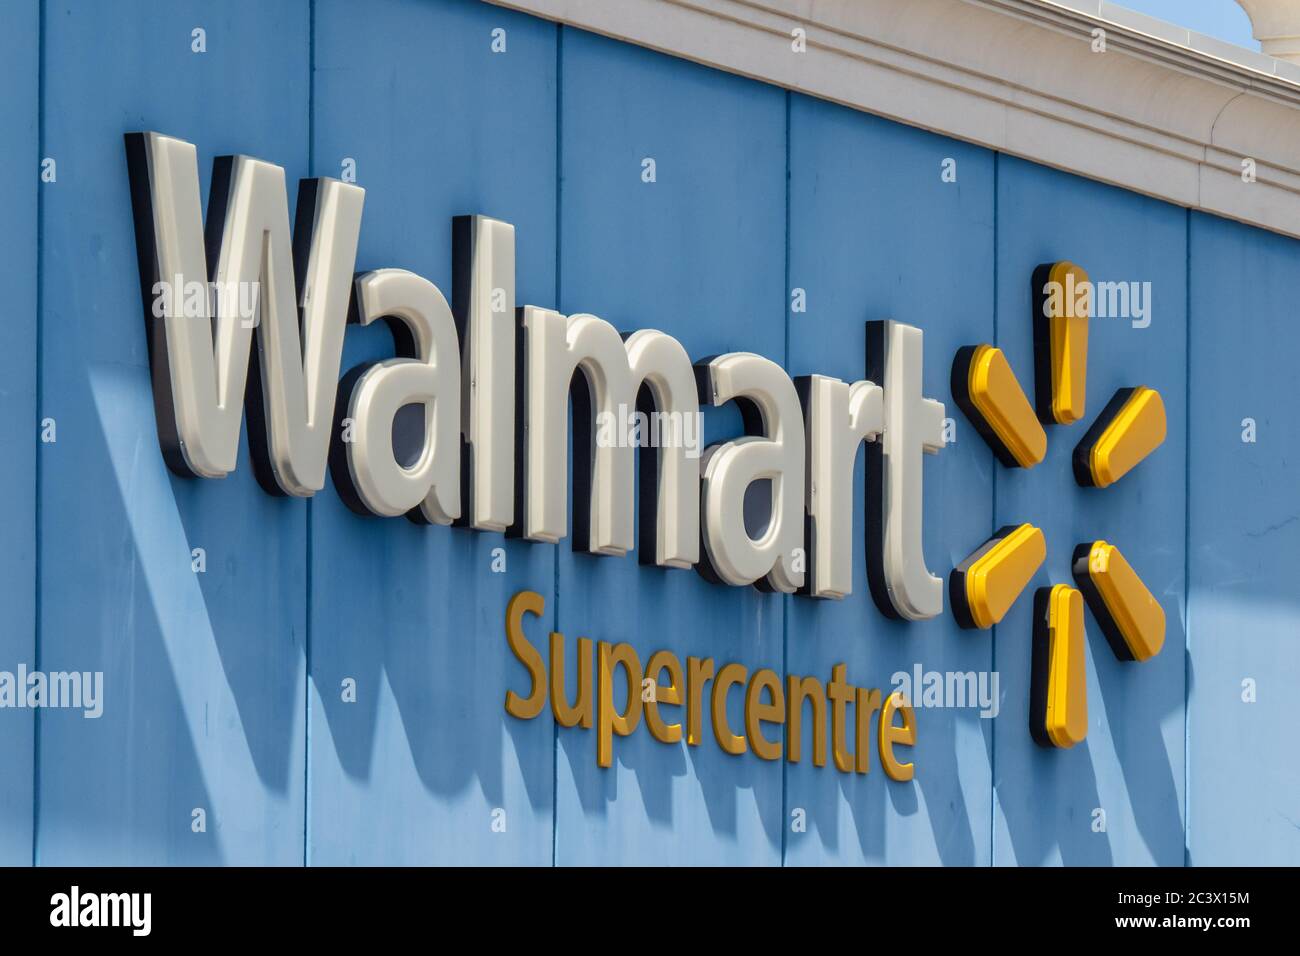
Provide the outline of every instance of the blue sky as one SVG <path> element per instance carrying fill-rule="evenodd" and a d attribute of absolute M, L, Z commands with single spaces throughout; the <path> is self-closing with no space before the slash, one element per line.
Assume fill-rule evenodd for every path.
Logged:
<path fill-rule="evenodd" d="M 1257 51 L 1259 46 L 1252 36 L 1249 19 L 1242 8 L 1233 0 L 1119 0 L 1120 4 L 1135 10 Z"/>

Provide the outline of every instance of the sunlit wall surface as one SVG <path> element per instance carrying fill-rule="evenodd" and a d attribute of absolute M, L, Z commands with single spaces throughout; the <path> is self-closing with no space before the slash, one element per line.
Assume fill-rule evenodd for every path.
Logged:
<path fill-rule="evenodd" d="M 2 520 L 0 667 L 104 672 L 104 711 L 0 709 L 0 862 L 13 863 L 409 864 L 1143 864 L 1300 862 L 1300 655 L 1294 579 L 1300 556 L 1292 401 L 1300 243 L 658 54 L 467 0 L 178 3 L 5 0 L 0 82 L 0 279 L 8 291 L 0 346 Z M 715 586 L 697 575 L 484 534 L 353 515 L 330 484 L 310 502 L 264 495 L 246 461 L 224 481 L 182 480 L 166 471 L 156 436 L 122 133 L 152 129 L 196 143 L 205 191 L 215 156 L 243 152 L 284 166 L 289 177 L 338 176 L 349 159 L 367 192 L 357 268 L 408 267 L 450 292 L 452 216 L 480 212 L 516 225 L 518 300 L 674 334 L 693 357 L 754 350 L 798 374 L 864 378 L 865 320 L 894 318 L 925 330 L 925 393 L 946 403 L 956 441 L 925 463 L 925 551 L 931 570 L 944 575 L 1001 525 L 1029 520 L 1045 530 L 1049 556 L 1031 586 L 1069 582 L 1074 544 L 1099 537 L 1118 542 L 1167 611 L 1166 646 L 1151 663 L 1121 664 L 1088 618 L 1089 737 L 1069 752 L 1039 749 L 1028 733 L 1031 609 L 1028 593 L 993 632 L 961 631 L 949 613 L 919 625 L 886 620 L 871 601 L 865 581 L 862 460 L 855 483 L 855 593 L 838 603 Z M 642 732 L 616 741 L 614 767 L 597 767 L 593 732 L 507 717 L 501 701 L 528 680 L 502 638 L 506 600 L 521 588 L 544 594 L 547 613 L 530 632 L 633 643 L 643 660 L 659 648 L 822 678 L 843 661 L 854 684 L 887 688 L 896 671 L 997 672 L 998 717 L 968 707 L 919 709 L 914 782 L 724 754 L 715 744 L 664 746 Z M 1078 261 L 1097 279 L 1151 284 L 1150 324 L 1096 318 L 1091 328 L 1088 421 L 1119 386 L 1159 387 L 1170 417 L 1167 442 L 1120 485 L 1097 494 L 1074 485 L 1069 457 L 1085 426 L 1052 429 L 1048 460 L 1027 474 L 1001 467 L 952 401 L 948 376 L 956 349 L 986 340 L 1001 346 L 1024 383 L 1032 380 L 1030 273 L 1039 262 Z M 349 327 L 343 368 L 393 353 L 384 329 Z M 730 407 L 705 414 L 709 442 L 739 433 L 741 416 Z"/>

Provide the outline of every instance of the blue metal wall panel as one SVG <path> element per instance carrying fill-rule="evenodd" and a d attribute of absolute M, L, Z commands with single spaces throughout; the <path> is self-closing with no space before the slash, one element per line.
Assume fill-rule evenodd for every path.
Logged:
<path fill-rule="evenodd" d="M 1296 862 L 1296 657 L 1290 579 L 1300 548 L 1286 476 L 1296 428 L 1282 412 L 1300 244 L 633 47 L 466 0 L 394 0 L 357 9 L 338 0 L 273 4 L 64 0 L 6 9 L 0 159 L 19 172 L 0 183 L 10 314 L 0 352 L 8 414 L 0 432 L 7 546 L 0 562 L 8 626 L 0 636 L 0 669 L 105 671 L 105 712 L 1 710 L 0 863 L 36 861 L 43 863 L 1091 863 L 1181 863 L 1221 863 Z M 925 465 L 926 558 L 941 575 L 999 525 L 1030 520 L 1046 531 L 1050 557 L 1033 584 L 1068 582 L 1073 545 L 1102 536 L 1118 544 L 1166 607 L 1165 650 L 1148 664 L 1118 663 L 1089 613 L 1089 740 L 1068 753 L 1038 750 L 1027 729 L 1032 594 L 1027 592 L 994 634 L 958 632 L 949 616 L 918 626 L 886 621 L 865 590 L 860 461 L 855 492 L 855 595 L 843 602 L 816 602 L 712 585 L 695 575 L 470 532 L 353 516 L 330 485 L 310 503 L 266 497 L 241 454 L 239 471 L 220 483 L 171 477 L 157 449 L 121 134 L 151 128 L 195 142 L 205 189 L 214 155 L 241 151 L 285 166 L 289 177 L 338 174 L 349 157 L 368 192 L 357 269 L 403 265 L 450 289 L 450 217 L 478 211 L 516 224 L 519 302 L 599 314 L 621 329 L 662 328 L 696 356 L 746 349 L 783 362 L 791 373 L 862 377 L 864 321 L 895 317 L 926 331 L 926 394 L 946 402 L 958 440 Z M 855 775 L 723 754 L 707 730 L 702 747 L 659 745 L 644 728 L 615 743 L 615 767 L 597 768 L 595 733 L 507 717 L 501 698 L 527 678 L 501 637 L 506 599 L 524 587 L 546 595 L 547 613 L 528 632 L 631 642 L 644 660 L 657 648 L 821 677 L 845 660 L 852 682 L 886 688 L 895 670 L 998 671 L 1001 715 L 981 722 L 975 710 L 920 710 L 914 784 Z M 952 401 L 946 376 L 958 346 L 995 339 L 1027 386 L 1033 378 L 1029 280 L 1035 264 L 1072 258 L 1098 279 L 1152 281 L 1155 313 L 1146 330 L 1119 319 L 1093 320 L 1087 422 L 1050 429 L 1049 459 L 1028 474 L 998 466 Z M 1159 387 L 1169 413 L 1169 436 L 1157 454 L 1110 490 L 1077 489 L 1068 468 L 1073 445 L 1118 386 Z M 384 330 L 350 328 L 343 367 L 392 353 Z M 710 442 L 740 431 L 731 407 L 706 414 Z M 42 154 L 57 160 L 57 181 L 40 186 L 34 165 Z M 807 290 L 808 312 L 789 315 L 790 286 Z M 58 441 L 40 444 L 36 425 L 54 418 Z M 941 182 L 939 162 L 957 159 L 957 183 Z M 357 703 L 340 699 L 345 677 L 358 681 Z M 207 832 L 191 831 L 192 809 L 207 810 Z M 190 51 L 194 28 L 206 29 L 207 52 Z M 793 810 L 807 811 L 807 832 L 790 832 Z M 1240 441 L 1245 417 L 1256 420 L 1257 442 Z M 489 570 L 496 547 L 505 548 L 507 572 Z M 191 571 L 191 549 L 202 547 L 208 570 Z M 644 158 L 656 160 L 656 183 L 641 181 Z M 505 29 L 506 53 L 492 53 L 493 29 Z"/>
<path fill-rule="evenodd" d="M 39 105 L 39 3 L 35 0 L 16 0 L 5 6 L 6 27 L 0 34 L 0 167 L 13 173 L 0 179 L 0 285 L 6 290 L 4 322 L 0 323 L 0 400 L 6 412 L 0 419 L 0 517 L 4 543 L 0 553 L 0 601 L 4 608 L 4 622 L 0 629 L 0 669 L 15 673 L 20 663 L 33 667 L 36 609 L 36 532 L 37 324 Z M 27 865 L 32 861 L 34 738 L 35 713 L 29 709 L 0 709 L 0 802 L 0 865 Z"/>
<path fill-rule="evenodd" d="M 993 274 L 994 160 L 993 153 L 801 96 L 793 96 L 790 123 L 790 286 L 807 292 L 807 312 L 790 314 L 790 372 L 795 375 L 822 373 L 850 382 L 865 378 L 865 321 L 890 318 L 924 329 L 924 395 L 946 404 L 946 416 L 961 419 L 949 393 L 949 370 L 958 348 L 993 337 Z M 807 832 L 787 835 L 787 863 L 987 864 L 990 851 L 992 721 L 979 719 L 979 708 L 917 709 L 918 743 L 902 760 L 915 759 L 915 782 L 893 783 L 884 776 L 873 744 L 870 774 L 849 776 L 805 762 L 787 767 L 786 824 L 799 807 L 807 812 Z M 864 453 L 858 455 L 854 485 L 854 593 L 842 602 L 788 598 L 787 669 L 794 674 L 812 673 L 829 682 L 832 665 L 846 661 L 850 682 L 890 692 L 892 675 L 899 671 L 988 672 L 992 651 L 989 633 L 962 632 L 949 613 L 929 622 L 909 623 L 887 619 L 872 601 L 866 580 Z M 957 423 L 957 441 L 924 463 L 924 547 L 931 573 L 942 576 L 991 533 L 992 455 L 963 419 Z M 944 159 L 956 159 L 957 182 L 940 180 Z"/>
<path fill-rule="evenodd" d="M 510 595 L 525 588 L 552 593 L 555 549 L 461 529 L 417 526 L 405 520 L 361 517 L 347 509 L 331 484 L 311 502 L 310 863 L 551 863 L 552 853 L 552 732 L 548 718 L 525 723 L 506 716 L 502 704 L 507 687 L 520 687 L 521 670 L 505 644 L 502 620 Z M 556 26 L 493 7 L 455 2 L 399 2 L 374 7 L 358 18 L 355 3 L 330 1 L 316 3 L 313 167 L 316 174 L 339 177 L 344 158 L 355 159 L 359 185 L 367 188 L 357 270 L 402 266 L 430 279 L 451 299 L 451 217 L 480 212 L 515 224 L 518 304 L 555 305 Z M 343 369 L 393 354 L 391 337 L 383 327 L 349 329 Z M 548 606 L 546 619 L 529 623 L 530 638 L 543 642 L 554 611 Z M 340 685 L 349 676 L 357 683 L 356 703 L 344 703 Z M 505 29 L 505 53 L 492 53 L 492 30 Z M 492 572 L 493 550 L 505 548 L 506 573 Z"/>
<path fill-rule="evenodd" d="M 1300 747 L 1295 740 L 1300 718 L 1300 657 L 1297 630 L 1296 568 L 1300 565 L 1300 514 L 1294 474 L 1300 426 L 1287 393 L 1295 391 L 1295 357 L 1300 347 L 1295 291 L 1300 284 L 1300 242 L 1197 213 L 1191 217 L 1189 252 L 1191 305 L 1189 494 L 1191 522 L 1188 549 L 1190 595 L 1188 753 L 1188 862 L 1197 865 L 1295 865 L 1300 858 Z M 1254 420 L 1255 442 L 1245 441 L 1248 418 Z"/>
<path fill-rule="evenodd" d="M 1027 730 L 1033 601 L 1028 590 L 995 631 L 996 658 L 1005 699 L 996 729 L 994 861 L 999 864 L 1180 864 L 1183 856 L 1184 728 L 1184 617 L 1186 314 L 1186 212 L 1173 206 L 1001 156 L 998 175 L 997 341 L 1026 388 L 1033 379 L 1031 273 L 1037 264 L 1065 259 L 1085 267 L 1093 281 L 1151 281 L 1153 307 L 1150 326 L 1142 329 L 1121 318 L 1090 319 L 1086 416 L 1072 426 L 1048 426 L 1048 458 L 1031 471 L 1000 468 L 996 478 L 996 524 L 1035 523 L 1045 532 L 1049 554 L 1032 587 L 1072 582 L 1069 563 L 1076 544 L 1103 538 L 1117 545 L 1165 608 L 1167 628 L 1163 652 L 1145 663 L 1117 661 L 1090 611 L 1085 616 L 1088 656 L 1088 738 L 1070 751 L 1044 751 L 1033 742 Z M 1069 463 L 1075 446 L 1117 389 L 1142 384 L 1158 389 L 1165 399 L 1169 436 L 1154 454 L 1116 484 L 1103 490 L 1077 487 Z M 1093 831 L 1095 809 L 1105 812 L 1105 831 Z"/>
<path fill-rule="evenodd" d="M 292 182 L 307 172 L 308 4 L 115 3 L 49 2 L 45 15 L 45 151 L 58 162 L 58 182 L 45 187 L 42 215 L 43 414 L 57 420 L 57 443 L 41 447 L 40 664 L 45 670 L 104 671 L 104 715 L 93 721 L 72 710 L 41 713 L 38 852 L 41 863 L 301 863 L 303 836 L 306 506 L 300 501 L 271 498 L 258 488 L 243 450 L 238 471 L 222 481 L 180 480 L 165 470 L 154 423 L 122 133 L 152 128 L 196 143 L 205 190 L 215 154 L 242 152 L 282 164 Z M 191 30 L 207 32 L 207 53 L 191 52 Z M 193 548 L 206 549 L 206 573 L 192 571 Z M 192 810 L 206 810 L 206 833 L 192 832 Z"/>
<path fill-rule="evenodd" d="M 785 129 L 784 92 L 584 33 L 565 30 L 562 42 L 560 308 L 567 313 L 592 312 L 625 331 L 653 327 L 677 336 L 693 359 L 740 349 L 782 361 L 784 348 Z M 615 740 L 613 768 L 597 767 L 595 733 L 577 728 L 560 730 L 556 766 L 556 854 L 558 863 L 654 864 L 665 863 L 763 864 L 780 862 L 781 766 L 722 752 L 707 731 L 701 747 L 661 745 L 642 727 L 632 737 Z M 781 666 L 782 598 L 755 589 L 714 586 L 692 571 L 639 567 L 635 556 L 612 558 L 575 554 L 568 538 L 559 545 L 559 631 L 565 634 L 571 659 L 578 636 L 633 644 L 643 663 L 658 649 L 714 659 L 718 666 L 735 660 L 752 669 Z M 740 431 L 739 413 L 726 407 L 707 414 L 705 440 L 713 442 Z M 655 160 L 656 182 L 642 181 L 645 158 Z M 740 695 L 732 693 L 733 727 L 739 721 Z"/>

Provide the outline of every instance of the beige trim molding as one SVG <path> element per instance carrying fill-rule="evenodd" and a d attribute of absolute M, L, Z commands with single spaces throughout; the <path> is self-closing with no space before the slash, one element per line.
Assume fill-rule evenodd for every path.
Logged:
<path fill-rule="evenodd" d="M 1293 0 L 1236 0 L 1251 19 L 1253 36 L 1260 41 L 1261 49 L 1269 55 L 1294 63 L 1300 63 L 1300 5 Z"/>
<path fill-rule="evenodd" d="M 1175 203 L 1300 238 L 1300 66 L 1214 40 L 1098 0 L 564 0 L 484 0 L 998 150 Z M 806 31 L 806 52 L 792 51 L 792 30 Z M 1092 52 L 1095 30 L 1105 30 L 1106 53 Z M 1244 159 L 1254 160 L 1256 182 L 1242 181 Z"/>

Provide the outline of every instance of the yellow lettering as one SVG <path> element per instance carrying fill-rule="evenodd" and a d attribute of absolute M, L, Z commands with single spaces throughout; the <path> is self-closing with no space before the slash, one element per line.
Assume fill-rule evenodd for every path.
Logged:
<path fill-rule="evenodd" d="M 913 779 L 915 765 L 911 763 L 901 764 L 894 756 L 893 749 L 894 745 L 913 746 L 916 739 L 914 711 L 904 701 L 900 693 L 893 693 L 885 700 L 879 720 L 878 731 L 879 747 L 882 767 L 890 778 L 897 781 L 907 781 Z M 893 723 L 893 715 L 896 711 L 902 716 L 902 723 L 896 727 Z"/>
<path fill-rule="evenodd" d="M 544 610 L 544 599 L 539 593 L 532 591 L 521 591 L 512 597 L 507 606 L 505 628 L 508 645 L 516 657 L 528 670 L 531 682 L 530 693 L 527 698 L 522 698 L 509 689 L 506 694 L 505 709 L 510 715 L 522 719 L 530 719 L 536 717 L 544 707 L 546 696 L 546 677 L 545 666 L 540 653 L 527 639 L 523 631 L 522 621 L 525 614 L 540 616 Z"/>
<path fill-rule="evenodd" d="M 642 710 L 640 691 L 642 669 L 638 656 L 630 644 L 622 643 L 615 645 L 602 641 L 598 645 L 598 667 L 599 681 L 598 702 L 598 764 L 602 767 L 612 766 L 612 734 L 627 737 L 639 726 Z M 623 666 L 627 679 L 627 701 L 625 711 L 620 714 L 614 708 L 613 670 L 619 665 Z"/>
<path fill-rule="evenodd" d="M 715 737 L 723 750 L 731 755 L 742 755 L 747 749 L 745 738 L 732 733 L 728 724 L 726 712 L 727 692 L 732 685 L 745 683 L 748 671 L 745 667 L 737 663 L 726 664 L 719 672 L 714 682 L 712 697 L 712 720 Z"/>

